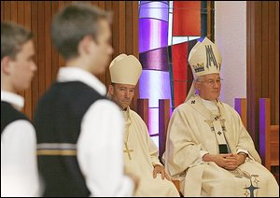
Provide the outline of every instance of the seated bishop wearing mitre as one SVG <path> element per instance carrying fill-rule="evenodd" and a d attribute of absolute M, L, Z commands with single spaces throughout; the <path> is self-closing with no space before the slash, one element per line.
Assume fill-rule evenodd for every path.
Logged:
<path fill-rule="evenodd" d="M 123 142 L 123 153 L 125 169 L 126 172 L 135 175 L 139 178 L 139 184 L 134 196 L 178 196 L 180 196 L 174 184 L 169 180 L 169 176 L 165 172 L 164 166 L 160 163 L 159 159 L 158 148 L 150 137 L 146 124 L 136 112 L 130 109 L 130 105 L 133 99 L 135 93 L 136 85 L 142 72 L 142 66 L 138 59 L 132 55 L 120 54 L 111 63 L 109 67 L 111 79 L 111 86 L 109 84 L 108 95 L 112 100 L 118 104 L 125 120 L 125 128 Z"/>
<path fill-rule="evenodd" d="M 180 189 L 183 195 L 192 197 L 199 196 L 216 196 L 220 197 L 224 196 L 239 197 L 248 196 L 252 197 L 257 196 L 265 197 L 270 196 L 279 196 L 279 187 L 274 177 L 262 164 L 251 137 L 244 126 L 238 113 L 230 106 L 220 101 L 219 97 L 221 89 L 222 83 L 220 72 L 222 60 L 218 47 L 211 41 L 207 38 L 198 41 L 189 54 L 188 62 L 192 69 L 194 80 L 186 101 L 175 109 L 170 120 L 167 134 L 166 149 L 164 154 L 166 170 L 172 177 L 180 180 Z"/>

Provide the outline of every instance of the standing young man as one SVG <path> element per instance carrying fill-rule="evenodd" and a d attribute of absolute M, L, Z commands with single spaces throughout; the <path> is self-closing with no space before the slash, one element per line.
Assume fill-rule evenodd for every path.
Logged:
<path fill-rule="evenodd" d="M 33 60 L 33 57 L 35 53 L 32 37 L 32 33 L 21 26 L 10 22 L 1 22 L 1 196 L 40 196 L 36 154 L 36 134 L 33 126 L 25 115 L 19 111 L 24 107 L 24 98 L 18 95 L 17 93 L 26 89 L 29 88 L 32 79 L 37 68 Z"/>
<path fill-rule="evenodd" d="M 55 17 L 52 23 L 52 37 L 54 45 L 66 61 L 66 67 L 59 69 L 57 80 L 39 101 L 35 117 L 35 125 L 37 132 L 38 144 L 39 167 L 45 182 L 45 196 L 131 196 L 133 189 L 133 181 L 123 174 L 122 142 L 124 121 L 116 105 L 109 100 L 105 98 L 106 87 L 95 77 L 105 71 L 113 51 L 110 41 L 111 35 L 109 14 L 94 7 L 79 4 L 65 7 Z"/>

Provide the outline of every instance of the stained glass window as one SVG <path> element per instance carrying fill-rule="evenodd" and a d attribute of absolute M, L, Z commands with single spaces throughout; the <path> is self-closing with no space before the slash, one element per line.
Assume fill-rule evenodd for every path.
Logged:
<path fill-rule="evenodd" d="M 187 64 L 188 54 L 190 50 L 198 38 L 207 36 L 207 29 L 211 30 L 214 28 L 207 28 L 207 24 L 213 26 L 213 23 L 208 24 L 210 14 L 213 14 L 213 5 L 203 1 L 139 1 L 139 47 L 140 61 L 143 67 L 143 71 L 139 81 L 139 94 L 140 98 L 149 98 L 149 131 L 154 140 L 158 145 L 158 113 L 159 99 L 170 99 L 171 112 L 179 105 L 184 102 L 193 79 L 191 71 Z"/>

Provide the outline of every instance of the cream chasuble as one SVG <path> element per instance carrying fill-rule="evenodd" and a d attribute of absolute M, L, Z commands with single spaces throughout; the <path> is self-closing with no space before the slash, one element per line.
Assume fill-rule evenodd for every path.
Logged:
<path fill-rule="evenodd" d="M 125 171 L 133 174 L 139 177 L 140 181 L 137 191 L 135 192 L 135 196 L 156 196 L 160 197 L 169 196 L 179 196 L 178 192 L 176 188 L 172 182 L 166 179 L 162 180 L 161 178 L 161 174 L 158 174 L 156 178 L 153 178 L 153 165 L 157 164 L 161 164 L 158 158 L 158 149 L 150 137 L 145 123 L 137 113 L 128 108 L 127 110 L 123 112 L 126 124 L 125 125 L 124 146 L 124 150 Z"/>
<path fill-rule="evenodd" d="M 273 176 L 265 167 L 260 164 L 260 158 L 254 147 L 254 144 L 250 136 L 244 127 L 240 118 L 237 112 L 227 104 L 218 101 L 216 104 L 218 108 L 217 115 L 214 114 L 203 105 L 202 99 L 198 96 L 193 96 L 186 102 L 175 109 L 169 124 L 167 137 L 166 150 L 164 156 L 166 169 L 172 177 L 181 181 L 180 185 L 181 191 L 184 196 L 232 196 L 236 197 L 279 196 L 279 187 Z M 225 144 L 229 152 L 235 154 L 239 151 L 244 150 L 248 152 L 249 157 L 238 168 L 233 171 L 229 171 L 220 167 L 213 162 L 203 162 L 201 153 L 220 154 L 219 144 Z"/>

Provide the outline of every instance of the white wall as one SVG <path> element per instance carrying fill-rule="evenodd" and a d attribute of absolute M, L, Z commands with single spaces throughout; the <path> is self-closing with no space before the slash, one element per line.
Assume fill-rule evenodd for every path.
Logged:
<path fill-rule="evenodd" d="M 220 99 L 224 102 L 234 107 L 234 98 L 241 98 L 246 97 L 246 1 L 215 1 L 215 41 L 219 48 L 221 53 L 222 59 L 221 77 L 224 79 L 222 83 L 222 87 Z"/>

